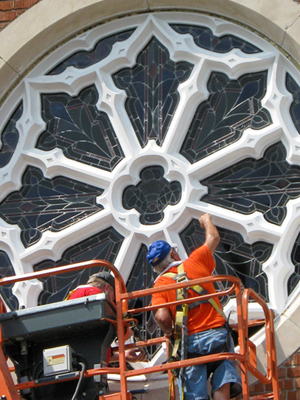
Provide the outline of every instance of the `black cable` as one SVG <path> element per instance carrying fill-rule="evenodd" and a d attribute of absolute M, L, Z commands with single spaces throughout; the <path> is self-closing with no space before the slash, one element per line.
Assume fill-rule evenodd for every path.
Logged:
<path fill-rule="evenodd" d="M 76 400 L 78 393 L 82 383 L 84 374 L 86 370 L 86 365 L 84 363 L 80 362 L 78 363 L 81 367 L 81 374 L 77 384 L 76 389 L 73 396 L 71 400 Z"/>

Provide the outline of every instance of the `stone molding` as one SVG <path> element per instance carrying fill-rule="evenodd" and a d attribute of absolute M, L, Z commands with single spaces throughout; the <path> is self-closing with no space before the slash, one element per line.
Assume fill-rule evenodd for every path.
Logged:
<path fill-rule="evenodd" d="M 223 17 L 249 28 L 269 39 L 273 44 L 281 49 L 297 64 L 300 60 L 300 48 L 298 43 L 300 24 L 298 17 L 300 9 L 300 4 L 294 0 L 266 0 L 262 1 L 240 0 L 226 0 L 215 2 L 208 0 L 186 0 L 183 6 L 181 0 L 132 0 L 124 2 L 117 0 L 66 0 L 43 0 L 25 12 L 0 32 L 0 89 L 2 101 L 8 91 L 12 89 L 22 78 L 40 59 L 74 35 L 92 26 L 103 23 L 109 20 L 137 13 L 142 13 L 177 10 L 202 12 Z"/>

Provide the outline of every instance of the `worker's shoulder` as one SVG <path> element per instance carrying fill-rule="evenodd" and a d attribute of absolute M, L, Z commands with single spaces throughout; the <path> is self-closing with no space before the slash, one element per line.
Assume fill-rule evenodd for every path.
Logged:
<path fill-rule="evenodd" d="M 156 280 L 154 284 L 154 287 L 156 287 L 170 284 L 174 283 L 174 280 L 177 274 L 177 268 L 175 267 L 173 267 L 163 274 L 159 276 Z"/>
<path fill-rule="evenodd" d="M 209 261 L 213 259 L 213 256 L 209 248 L 206 244 L 204 244 L 197 248 L 193 251 L 191 253 L 187 259 L 183 261 L 184 266 L 186 266 L 194 262 L 196 262 L 196 263 L 200 261 L 205 262 Z"/>

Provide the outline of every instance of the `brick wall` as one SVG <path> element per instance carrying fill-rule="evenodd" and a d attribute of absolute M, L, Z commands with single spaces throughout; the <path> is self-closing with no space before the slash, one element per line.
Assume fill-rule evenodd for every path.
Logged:
<path fill-rule="evenodd" d="M 29 8 L 37 3 L 43 0 L 0 0 L 0 31 L 3 29 L 11 22 Z"/>
<path fill-rule="evenodd" d="M 280 400 L 300 400 L 300 349 L 295 353 L 281 365 L 278 368 L 278 373 L 280 393 Z M 271 392 L 271 387 L 267 387 L 260 383 L 255 383 L 250 388 L 250 393 L 251 397 L 262 394 L 268 391 Z"/>

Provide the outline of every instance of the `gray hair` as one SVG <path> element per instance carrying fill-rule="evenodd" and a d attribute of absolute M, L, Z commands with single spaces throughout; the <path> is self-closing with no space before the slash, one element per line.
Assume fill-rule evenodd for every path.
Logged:
<path fill-rule="evenodd" d="M 95 275 L 91 275 L 87 282 L 87 284 L 91 284 L 89 285 L 96 287 L 100 289 L 103 289 L 107 283 L 106 281 L 96 276 L 98 274 L 93 274 Z"/>
<path fill-rule="evenodd" d="M 154 271 L 159 274 L 163 272 L 174 260 L 172 256 L 171 257 L 171 253 L 173 249 L 172 247 L 170 251 L 167 255 L 163 260 L 163 261 L 153 268 Z"/>

